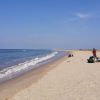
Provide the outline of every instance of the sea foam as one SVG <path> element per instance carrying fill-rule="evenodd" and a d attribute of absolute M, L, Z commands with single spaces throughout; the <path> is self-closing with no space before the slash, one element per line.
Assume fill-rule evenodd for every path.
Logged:
<path fill-rule="evenodd" d="M 17 65 L 6 68 L 0 71 L 0 82 L 6 80 L 13 78 L 17 75 L 16 74 L 27 71 L 27 70 L 34 69 L 36 65 L 42 62 L 46 62 L 45 61 L 50 59 L 54 57 L 54 55 L 55 57 L 58 52 L 54 52 L 52 53 L 47 55 L 43 57 L 37 57 L 29 61 L 27 61 L 23 63 L 21 63 Z"/>

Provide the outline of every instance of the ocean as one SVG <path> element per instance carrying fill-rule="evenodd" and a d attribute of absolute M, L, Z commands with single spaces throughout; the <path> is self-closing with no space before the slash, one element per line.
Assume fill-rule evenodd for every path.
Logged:
<path fill-rule="evenodd" d="M 1 83 L 8 80 L 16 77 L 23 74 L 24 73 L 29 71 L 38 67 L 40 67 L 40 65 L 42 65 L 57 59 L 65 55 L 66 55 L 66 53 L 62 51 L 57 51 L 59 52 L 52 50 L 36 49 L 0 49 L 0 83 Z"/>

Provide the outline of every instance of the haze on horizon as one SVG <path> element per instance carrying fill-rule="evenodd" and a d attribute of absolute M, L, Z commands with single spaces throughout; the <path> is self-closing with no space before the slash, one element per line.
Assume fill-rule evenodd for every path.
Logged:
<path fill-rule="evenodd" d="M 76 0 L 78 1 L 72 0 L 0 0 L 0 48 L 34 48 L 39 48 L 45 49 L 50 48 L 69 49 L 86 48 L 90 48 L 90 49 L 94 47 L 98 49 L 100 49 L 100 6 L 100 0 Z"/>

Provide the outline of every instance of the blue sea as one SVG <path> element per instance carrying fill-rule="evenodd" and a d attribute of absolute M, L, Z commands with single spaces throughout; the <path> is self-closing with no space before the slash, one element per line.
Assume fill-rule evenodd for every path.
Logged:
<path fill-rule="evenodd" d="M 52 50 L 36 49 L 0 49 L 0 82 L 4 82 L 5 81 L 13 78 L 23 74 L 24 73 L 29 71 L 40 66 L 40 65 L 45 64 L 59 58 L 60 57 L 65 55 L 67 53 L 63 52 L 59 51 L 59 52 Z"/>

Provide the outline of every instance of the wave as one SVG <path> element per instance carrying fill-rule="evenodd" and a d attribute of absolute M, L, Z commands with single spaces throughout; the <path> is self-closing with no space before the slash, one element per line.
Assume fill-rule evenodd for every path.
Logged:
<path fill-rule="evenodd" d="M 6 68 L 0 71 L 0 81 L 5 80 L 4 78 L 10 79 L 16 76 L 16 72 L 18 74 L 19 73 L 27 71 L 27 70 L 35 68 L 36 65 L 42 62 L 44 62 L 54 57 L 54 55 L 55 57 L 58 52 L 54 52 L 52 53 L 47 55 L 43 57 L 36 57 L 36 58 L 29 61 L 27 61 L 23 63 L 21 63 L 17 65 Z"/>

